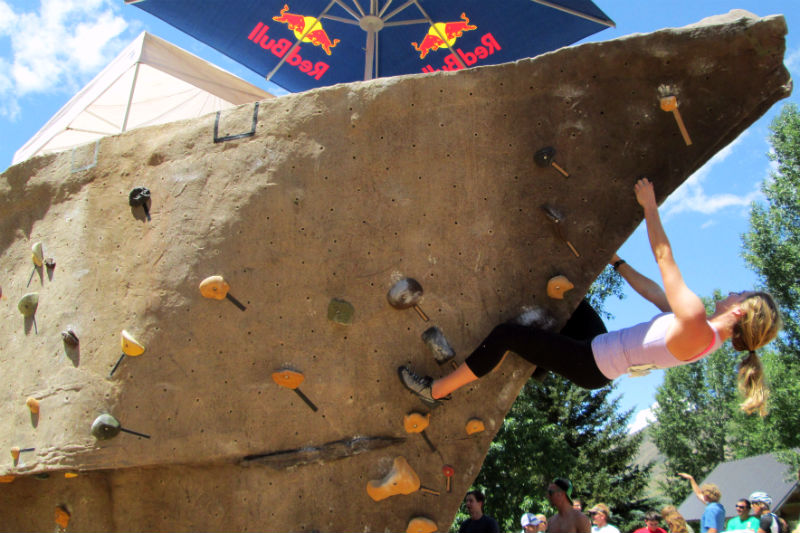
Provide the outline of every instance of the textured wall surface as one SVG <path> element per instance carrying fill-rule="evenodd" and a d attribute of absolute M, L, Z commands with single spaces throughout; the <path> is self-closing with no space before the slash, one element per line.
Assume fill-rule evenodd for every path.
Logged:
<path fill-rule="evenodd" d="M 511 64 L 337 86 L 261 102 L 255 136 L 214 144 L 214 116 L 104 138 L 96 145 L 34 159 L 8 169 L 0 178 L 0 361 L 1 449 L 34 447 L 15 466 L 6 450 L 0 474 L 18 476 L 0 487 L 0 531 L 51 530 L 56 505 L 72 513 L 71 531 L 184 531 L 189 530 L 402 531 L 413 516 L 427 516 L 445 531 L 532 366 L 515 357 L 432 413 L 427 434 L 439 450 L 433 454 L 420 436 L 404 433 L 403 415 L 427 409 L 398 383 L 396 367 L 406 362 L 434 375 L 444 374 L 419 336 L 428 327 L 438 325 L 456 350 L 459 363 L 495 323 L 515 317 L 526 306 L 541 305 L 564 321 L 611 255 L 642 219 L 631 189 L 638 175 L 653 179 L 660 201 L 792 88 L 783 65 L 785 23 L 781 17 L 758 19 L 739 12 L 690 27 L 569 48 Z M 365 492 L 367 481 L 384 477 L 396 456 L 404 456 L 426 486 L 442 491 L 439 496 L 418 492 L 373 502 Z M 422 283 L 427 324 L 412 310 L 395 310 L 385 298 L 394 281 L 409 276 Z M 223 275 L 246 310 L 199 295 L 198 284 L 210 275 Z M 672 114 L 660 110 L 657 90 L 660 84 L 673 84 L 693 145 L 685 145 Z M 89 433 L 93 419 L 110 412 L 127 428 L 152 436 L 148 440 L 125 433 L 100 442 Z M 314 413 L 293 391 L 275 385 L 270 374 L 287 366 L 306 375 L 300 389 L 320 409 Z M 220 116 L 220 136 L 249 131 L 254 107 L 244 106 Z M 143 356 L 125 358 L 111 379 L 124 328 L 147 347 Z M 128 192 L 137 185 L 152 190 L 151 221 L 128 203 Z M 581 256 L 575 257 L 539 208 L 546 202 L 564 214 L 563 231 Z M 550 300 L 545 291 L 548 278 L 563 273 L 576 285 L 563 300 Z M 547 145 L 557 148 L 555 159 L 571 176 L 534 165 L 532 153 Z M 350 325 L 328 319 L 331 299 L 347 300 L 355 311 Z M 32 271 L 31 245 L 40 240 L 57 267 Z M 40 295 L 35 322 L 19 314 L 16 301 L 33 290 Z M 59 333 L 70 326 L 80 339 L 79 350 L 68 349 Z M 483 419 L 487 431 L 469 436 L 463 428 L 471 417 Z M 444 463 L 455 467 L 453 492 L 445 492 Z M 33 417 L 24 403 L 29 396 L 40 400 L 40 415 Z M 241 461 L 263 453 L 264 461 Z"/>

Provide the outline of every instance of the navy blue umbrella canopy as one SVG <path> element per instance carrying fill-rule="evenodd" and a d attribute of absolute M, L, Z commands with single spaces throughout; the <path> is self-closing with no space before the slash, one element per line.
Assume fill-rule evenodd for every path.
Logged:
<path fill-rule="evenodd" d="M 205 43 L 285 89 L 295 92 L 338 83 L 405 74 L 457 69 L 501 63 L 538 55 L 573 43 L 614 24 L 591 0 L 582 0 L 219 0 L 125 0 Z"/>

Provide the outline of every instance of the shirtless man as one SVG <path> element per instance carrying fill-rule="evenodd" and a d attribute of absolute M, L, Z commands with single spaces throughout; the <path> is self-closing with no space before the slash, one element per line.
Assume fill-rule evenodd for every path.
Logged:
<path fill-rule="evenodd" d="M 562 478 L 557 478 L 548 486 L 547 493 L 548 499 L 553 507 L 557 509 L 557 514 L 551 517 L 548 522 L 547 533 L 590 533 L 591 529 L 591 523 L 588 517 L 580 511 L 573 508 L 571 499 L 572 491 L 572 485 L 570 481 Z"/>

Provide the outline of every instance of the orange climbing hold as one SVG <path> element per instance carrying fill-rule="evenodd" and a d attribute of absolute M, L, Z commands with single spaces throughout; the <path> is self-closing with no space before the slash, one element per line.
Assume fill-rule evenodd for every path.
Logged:
<path fill-rule="evenodd" d="M 26 404 L 32 414 L 38 414 L 40 408 L 39 401 L 32 397 L 30 397 L 26 400 Z"/>
<path fill-rule="evenodd" d="M 405 431 L 408 433 L 420 433 L 426 429 L 430 422 L 430 413 L 424 415 L 418 412 L 413 412 L 405 415 L 403 420 Z"/>
<path fill-rule="evenodd" d="M 477 418 L 473 418 L 467 421 L 466 428 L 465 428 L 468 435 L 470 435 L 481 432 L 485 430 L 485 426 L 482 420 Z"/>
<path fill-rule="evenodd" d="M 433 533 L 438 530 L 437 524 L 433 521 L 424 517 L 415 517 L 410 520 L 407 526 L 406 533 Z"/>
<path fill-rule="evenodd" d="M 3 475 L 1 476 L 0 477 L 0 483 L 12 483 L 16 477 L 17 476 L 11 475 Z"/>
<path fill-rule="evenodd" d="M 547 294 L 550 298 L 557 299 L 564 299 L 564 293 L 574 288 L 574 284 L 565 276 L 559 275 L 548 280 L 547 287 Z"/>
<path fill-rule="evenodd" d="M 211 276 L 205 279 L 200 283 L 199 288 L 203 297 L 220 300 L 225 298 L 231 286 L 226 282 L 222 276 L 217 275 L 215 276 Z"/>
<path fill-rule="evenodd" d="M 420 479 L 416 472 L 413 470 L 404 457 L 400 456 L 395 458 L 392 470 L 381 480 L 372 480 L 368 482 L 366 489 L 369 496 L 375 501 L 380 501 L 394 495 L 402 494 L 407 495 L 419 490 L 421 484 Z"/>
<path fill-rule="evenodd" d="M 55 522 L 60 528 L 65 529 L 67 528 L 71 515 L 65 508 L 60 506 L 55 508 Z"/>
<path fill-rule="evenodd" d="M 291 389 L 297 389 L 304 380 L 304 376 L 302 373 L 286 369 L 285 369 L 272 373 L 272 379 L 279 385 Z"/>

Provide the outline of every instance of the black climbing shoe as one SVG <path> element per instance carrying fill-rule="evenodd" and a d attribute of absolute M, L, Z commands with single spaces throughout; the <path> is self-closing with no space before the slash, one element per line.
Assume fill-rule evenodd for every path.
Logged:
<path fill-rule="evenodd" d="M 432 387 L 433 379 L 429 376 L 418 376 L 409 366 L 400 366 L 398 369 L 398 374 L 401 381 L 405 387 L 419 397 L 425 403 L 432 408 L 441 405 L 442 401 L 450 398 L 435 399 L 432 395 Z"/>

